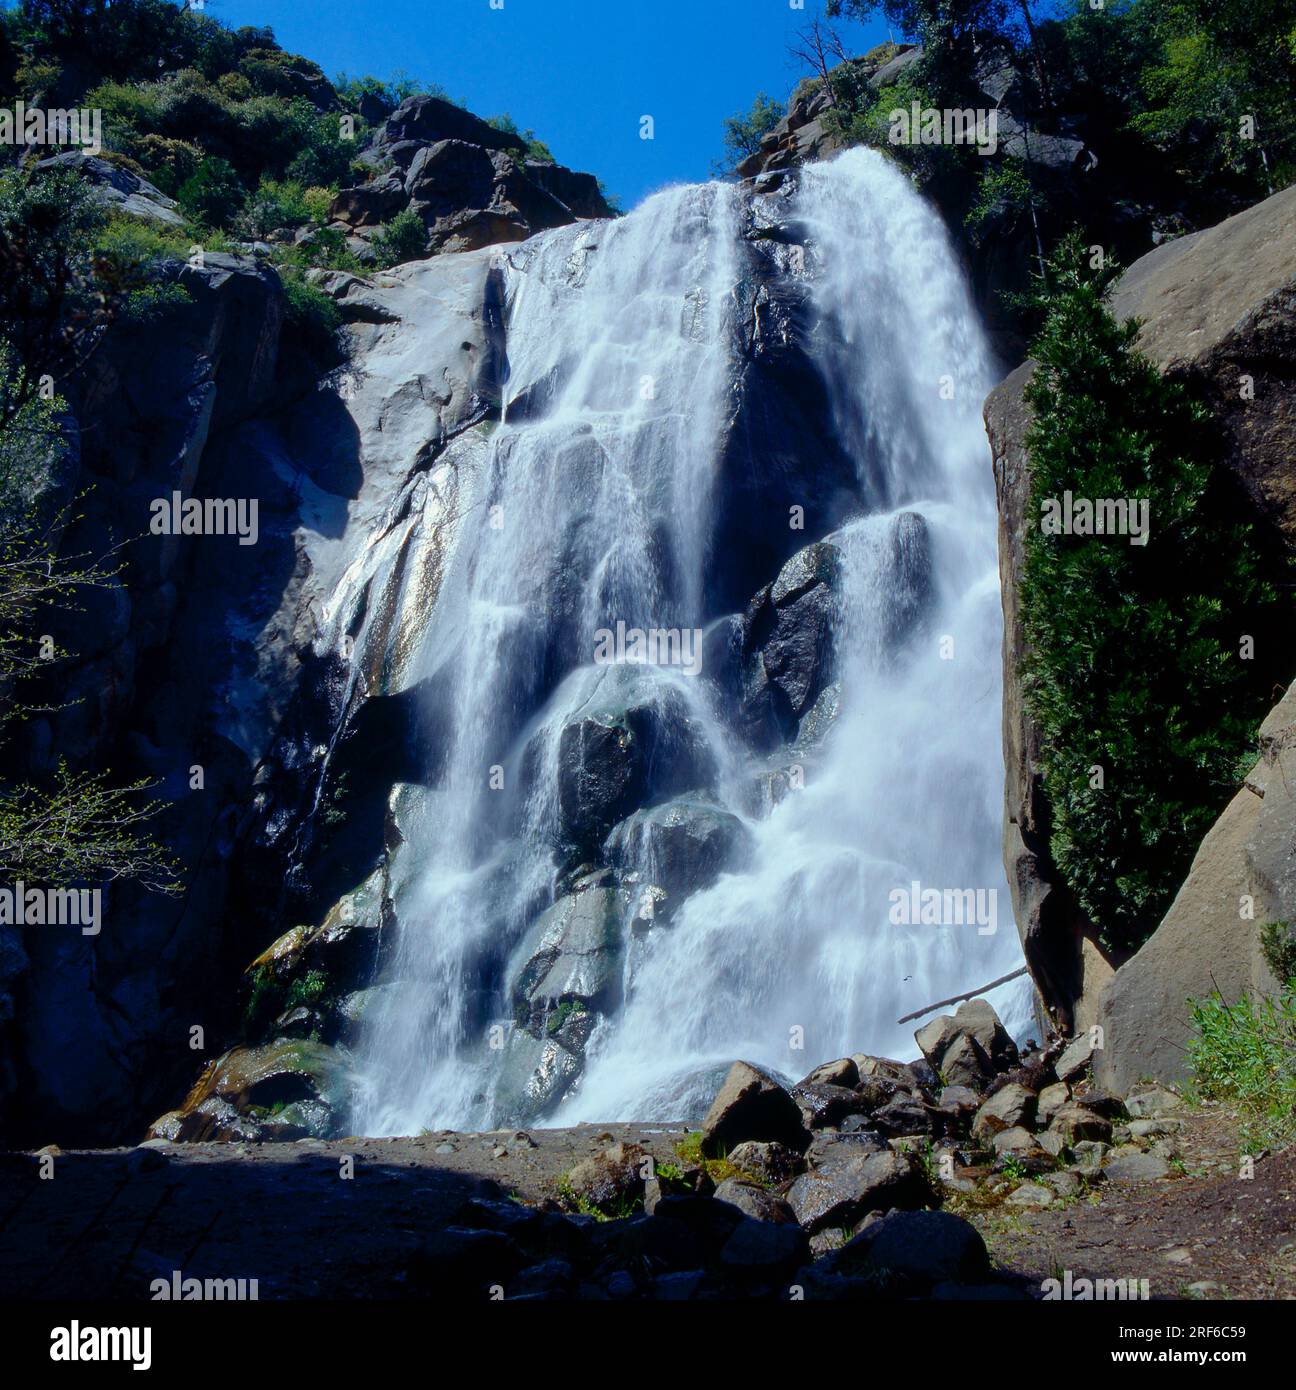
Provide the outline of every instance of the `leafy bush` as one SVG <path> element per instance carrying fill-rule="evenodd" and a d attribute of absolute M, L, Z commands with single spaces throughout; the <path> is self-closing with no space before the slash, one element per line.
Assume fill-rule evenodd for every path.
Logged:
<path fill-rule="evenodd" d="M 1258 539 L 1240 515 L 1223 467 L 1216 467 L 1209 413 L 1132 348 L 1137 324 L 1118 324 L 1101 300 L 1113 268 L 1090 270 L 1087 249 L 1072 235 L 1051 259 L 1045 324 L 1031 351 L 1039 364 L 1025 393 L 1035 415 L 1027 436 L 1033 482 L 1021 595 L 1026 645 L 1023 671 L 1026 700 L 1041 732 L 1040 765 L 1052 812 L 1051 848 L 1057 866 L 1110 949 L 1134 948 L 1149 935 L 1169 905 L 1202 838 L 1237 785 L 1239 767 L 1267 707 L 1286 647 L 1278 635 L 1290 615 L 1265 570 Z M 1132 545 L 1126 536 L 1046 535 L 1040 522 L 1043 503 L 1069 492 L 1082 499 L 1146 499 L 1150 531 L 1146 544 Z M 1244 659 L 1243 634 L 1254 637 L 1255 660 Z"/>
<path fill-rule="evenodd" d="M 195 171 L 180 187 L 177 197 L 181 206 L 188 215 L 207 225 L 218 227 L 225 225 L 240 207 L 245 195 L 244 188 L 231 164 L 224 159 L 209 157 L 204 159 Z"/>
<path fill-rule="evenodd" d="M 1194 1037 L 1189 1049 L 1189 1064 L 1196 1090 L 1203 1097 L 1237 1105 L 1241 1114 L 1244 1152 L 1282 1147 L 1296 1140 L 1296 997 L 1289 989 L 1277 998 L 1266 998 L 1255 1004 L 1246 997 L 1230 1007 L 1217 995 L 1190 1004 Z"/>
<path fill-rule="evenodd" d="M 372 243 L 380 265 L 389 266 L 424 256 L 427 250 L 427 232 L 419 215 L 407 207 L 380 228 Z"/>
<path fill-rule="evenodd" d="M 317 287 L 306 282 L 299 267 L 285 266 L 280 271 L 286 300 L 285 336 L 318 361 L 332 364 L 338 357 L 337 335 L 342 323 L 341 314 L 333 300 Z"/>
<path fill-rule="evenodd" d="M 1296 988 L 1296 929 L 1291 922 L 1280 921 L 1266 924 L 1261 928 L 1261 948 L 1264 959 L 1277 980 L 1288 987 Z"/>

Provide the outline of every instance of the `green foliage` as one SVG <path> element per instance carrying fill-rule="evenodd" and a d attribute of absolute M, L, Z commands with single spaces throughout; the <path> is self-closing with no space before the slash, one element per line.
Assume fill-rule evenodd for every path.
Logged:
<path fill-rule="evenodd" d="M 140 802 L 135 799 L 153 785 L 141 780 L 117 788 L 109 784 L 109 773 L 73 772 L 61 761 L 51 785 L 0 785 L 0 873 L 8 880 L 21 878 L 40 883 L 98 883 L 131 879 L 154 891 L 170 895 L 180 892 L 177 863 L 164 847 L 143 833 L 143 827 L 163 809 L 160 802 Z"/>
<path fill-rule="evenodd" d="M 425 256 L 427 252 L 427 232 L 420 216 L 413 209 L 407 208 L 398 213 L 387 223 L 382 226 L 374 238 L 372 244 L 380 265 L 387 267 Z"/>
<path fill-rule="evenodd" d="M 192 303 L 192 297 L 184 287 L 178 283 L 162 281 L 148 284 L 130 292 L 120 313 L 120 321 L 138 326 L 155 325 Z"/>
<path fill-rule="evenodd" d="M 245 195 L 245 191 L 232 165 L 225 159 L 209 157 L 201 162 L 193 174 L 181 185 L 177 196 L 180 204 L 187 214 L 202 224 L 218 227 L 226 224 L 240 207 Z"/>
<path fill-rule="evenodd" d="M 761 139 L 772 130 L 786 114 L 786 106 L 761 91 L 757 95 L 750 109 L 746 113 L 738 112 L 723 121 L 724 158 L 721 171 L 729 172 L 744 159 L 758 151 Z"/>
<path fill-rule="evenodd" d="M 1219 1100 L 1237 1106 L 1241 1115 L 1244 1152 L 1284 1147 L 1296 1140 L 1296 996 L 1288 989 L 1277 998 L 1265 998 L 1256 1003 L 1245 997 L 1230 1007 L 1217 995 L 1190 1003 L 1194 1037 L 1189 1049 L 1189 1065 L 1197 1092 L 1204 1098 Z"/>
<path fill-rule="evenodd" d="M 1289 182 L 1296 172 L 1296 9 L 1291 0 L 1142 0 L 1141 6 L 1157 44 L 1157 53 L 1140 75 L 1147 108 L 1134 116 L 1133 127 L 1180 157 L 1188 156 L 1194 181 L 1208 182 L 1224 173 L 1242 177 L 1258 189 Z"/>
<path fill-rule="evenodd" d="M 1035 414 L 1026 439 L 1033 477 L 1021 595 L 1026 646 L 1023 671 L 1026 701 L 1041 733 L 1040 765 L 1052 812 L 1051 845 L 1055 863 L 1110 949 L 1136 948 L 1156 926 L 1182 880 L 1198 845 L 1236 785 L 1236 768 L 1266 710 L 1282 647 L 1275 634 L 1289 614 L 1264 571 L 1257 538 L 1248 525 L 1230 520 L 1233 498 L 1215 461 L 1208 412 L 1133 349 L 1136 324 L 1118 324 L 1101 301 L 1113 268 L 1095 272 L 1080 238 L 1071 236 L 1052 257 L 1044 327 L 1031 349 L 1039 364 L 1025 394 Z M 1127 536 L 1049 535 L 1040 524 L 1044 503 L 1068 492 L 1082 499 L 1147 499 L 1150 525 L 1147 544 L 1131 545 Z M 1257 659 L 1243 660 L 1239 644 L 1242 633 L 1255 635 Z"/>
<path fill-rule="evenodd" d="M 1296 988 L 1296 928 L 1288 921 L 1269 922 L 1261 927 L 1261 948 L 1264 959 L 1277 980 L 1290 988 Z"/>
<path fill-rule="evenodd" d="M 442 86 L 411 77 L 402 70 L 397 70 L 386 82 L 371 75 L 352 77 L 343 72 L 336 76 L 333 84 L 339 100 L 348 111 L 359 112 L 362 103 L 376 104 L 386 116 L 410 96 L 425 95 L 462 106 L 463 102 L 454 100 Z"/>
<path fill-rule="evenodd" d="M 989 169 L 978 185 L 976 201 L 965 217 L 965 225 L 974 237 L 989 224 L 1029 212 L 1041 203 L 1042 197 L 1031 184 L 1024 161 L 1010 158 Z"/>
<path fill-rule="evenodd" d="M 547 164 L 557 164 L 556 160 L 546 144 L 538 139 L 532 129 L 521 130 L 511 116 L 506 113 L 502 115 L 487 118 L 486 123 L 499 131 L 516 136 L 523 141 L 526 147 L 524 158 Z"/>
<path fill-rule="evenodd" d="M 36 391 L 41 375 L 63 376 L 91 349 L 109 313 L 108 290 L 95 279 L 90 242 L 105 220 L 77 174 L 58 170 L 36 175 L 13 167 L 0 172 L 0 338 L 10 347 L 12 373 L 0 382 L 0 428 Z M 12 389 L 21 381 L 21 393 Z"/>
<path fill-rule="evenodd" d="M 305 976 L 293 980 L 288 990 L 285 1002 L 285 1008 L 290 1009 L 303 1005 L 314 1006 L 320 1003 L 326 996 L 329 986 L 328 978 L 321 970 L 308 971 Z"/>
<path fill-rule="evenodd" d="M 316 286 L 307 282 L 298 267 L 286 266 L 280 269 L 286 302 L 284 331 L 288 338 L 320 363 L 331 364 L 339 358 L 338 333 L 342 323 L 341 314 L 333 300 Z"/>

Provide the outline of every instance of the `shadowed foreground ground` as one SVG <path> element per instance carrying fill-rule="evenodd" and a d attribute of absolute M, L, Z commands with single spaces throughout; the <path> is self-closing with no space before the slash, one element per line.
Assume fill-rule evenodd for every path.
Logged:
<path fill-rule="evenodd" d="M 672 1162 L 683 1125 L 617 1125 L 544 1130 L 275 1144 L 191 1144 L 153 1148 L 54 1153 L 52 1179 L 40 1179 L 38 1156 L 0 1153 L 0 1297 L 149 1299 L 156 1278 L 257 1279 L 260 1298 L 393 1299 L 425 1296 L 429 1289 L 428 1243 L 475 1199 L 553 1206 L 564 1173 L 614 1140 L 639 1144 L 659 1162 Z M 1185 1172 L 1167 1182 L 1108 1185 L 1083 1200 L 1040 1211 L 1014 1211 L 1002 1204 L 979 1211 L 951 1203 L 979 1227 L 1000 1270 L 1015 1274 L 1017 1291 L 1038 1296 L 1040 1282 L 1070 1268 L 1075 1278 L 1149 1279 L 1152 1298 L 1296 1298 L 1296 1150 L 1257 1161 L 1254 1179 L 1239 1180 L 1233 1131 L 1225 1116 L 1198 1114 L 1189 1121 L 1184 1138 Z M 341 1177 L 346 1157 L 353 1158 L 354 1177 Z"/>

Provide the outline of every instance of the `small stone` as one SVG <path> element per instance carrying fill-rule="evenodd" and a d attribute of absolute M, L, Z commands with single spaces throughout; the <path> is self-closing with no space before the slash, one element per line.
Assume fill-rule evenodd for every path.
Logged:
<path fill-rule="evenodd" d="M 1037 1104 L 1037 1122 L 1042 1125 L 1050 1123 L 1053 1117 L 1071 1098 L 1070 1087 L 1063 1083 L 1057 1083 L 1043 1088 L 1039 1094 Z"/>
<path fill-rule="evenodd" d="M 1043 1207 L 1051 1205 L 1055 1199 L 1055 1195 L 1049 1188 L 1037 1183 L 1028 1182 L 1020 1185 L 1007 1199 L 1008 1204 L 1016 1206 Z"/>
<path fill-rule="evenodd" d="M 1059 1080 L 1064 1082 L 1079 1076 L 1092 1065 L 1095 1048 L 1092 1034 L 1087 1032 L 1068 1045 L 1055 1064 L 1055 1070 Z"/>
<path fill-rule="evenodd" d="M 1129 1115 L 1136 1119 L 1162 1115 L 1182 1108 L 1183 1102 L 1181 1097 L 1162 1088 L 1158 1088 L 1136 1095 L 1132 1095 L 1127 1098 L 1126 1104 Z"/>
<path fill-rule="evenodd" d="M 492 1155 L 495 1159 L 502 1159 L 508 1157 L 508 1149 L 501 1145 L 493 1148 Z"/>
<path fill-rule="evenodd" d="M 1179 1264 L 1191 1263 L 1193 1259 L 1191 1251 L 1185 1248 L 1180 1247 L 1163 1252 L 1162 1258 L 1168 1263 Z"/>
<path fill-rule="evenodd" d="M 1171 1171 L 1169 1164 L 1163 1159 L 1150 1155 L 1137 1153 L 1128 1155 L 1119 1156 L 1109 1159 L 1103 1170 L 1108 1180 L 1115 1182 L 1131 1182 L 1152 1181 L 1168 1177 Z"/>
<path fill-rule="evenodd" d="M 1037 1136 L 1037 1141 L 1040 1147 L 1053 1158 L 1065 1159 L 1068 1150 L 1063 1136 L 1054 1131 L 1047 1131 Z"/>
<path fill-rule="evenodd" d="M 1087 1140 L 1076 1143 L 1072 1149 L 1075 1165 L 1082 1170 L 1100 1168 L 1103 1161 L 1110 1150 L 1110 1146 L 1100 1141 Z"/>
<path fill-rule="evenodd" d="M 1083 1188 L 1083 1182 L 1080 1176 L 1073 1171 L 1064 1170 L 1046 1175 L 1041 1179 L 1042 1183 L 1048 1187 L 1060 1198 L 1070 1198 L 1079 1195 Z"/>
<path fill-rule="evenodd" d="M 1221 1285 L 1215 1281 L 1209 1280 L 1201 1280 L 1188 1285 L 1186 1291 L 1189 1296 L 1196 1299 L 1215 1299 L 1223 1296 L 1224 1291 Z"/>

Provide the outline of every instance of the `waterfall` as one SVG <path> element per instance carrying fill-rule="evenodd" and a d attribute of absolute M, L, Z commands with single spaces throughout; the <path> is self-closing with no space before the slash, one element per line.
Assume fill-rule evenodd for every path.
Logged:
<path fill-rule="evenodd" d="M 712 659 L 741 622 L 717 607 L 712 577 L 726 565 L 724 515 L 745 343 L 742 308 L 752 299 L 750 194 L 724 184 L 668 189 L 617 222 L 579 224 L 543 234 L 502 254 L 508 363 L 503 418 L 460 504 L 464 515 L 415 659 L 442 726 L 427 786 L 400 788 L 396 816 L 402 840 L 388 873 L 399 940 L 361 1046 L 357 1131 L 381 1134 L 504 1123 L 696 1117 L 726 1064 L 740 1056 L 792 1075 L 849 1051 L 915 1055 L 900 1014 L 1009 971 L 1021 960 L 1000 858 L 999 612 L 992 477 L 979 411 L 994 371 L 940 219 L 882 155 L 860 149 L 804 170 L 779 215 L 800 240 L 777 263 L 804 296 L 804 343 L 832 419 L 825 424 L 855 471 L 848 503 L 826 537 L 810 523 L 789 537 L 765 582 L 793 594 L 783 558 L 819 539 L 831 573 L 831 683 L 775 748 L 744 735 Z M 730 845 L 695 891 L 662 892 L 661 826 L 685 827 L 691 844 Z M 518 985 L 553 967 L 589 1005 L 548 1004 L 539 1024 L 518 1014 Z M 980 910 L 963 924 L 901 921 L 927 888 Z M 1027 1028 L 1028 991 L 1011 985 L 993 996 L 1011 1030 Z M 651 634 L 672 651 L 599 654 L 611 633 Z M 627 813 L 585 835 L 589 803 Z M 579 1016 L 578 1042 L 562 1047 L 571 1007 Z M 654 919 L 653 893 L 670 909 Z"/>

